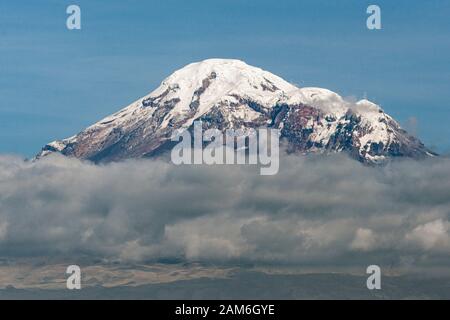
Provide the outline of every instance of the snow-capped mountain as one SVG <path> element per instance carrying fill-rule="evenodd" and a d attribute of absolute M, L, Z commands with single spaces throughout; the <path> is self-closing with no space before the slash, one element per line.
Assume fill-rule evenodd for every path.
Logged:
<path fill-rule="evenodd" d="M 49 143 L 38 154 L 38 158 L 53 152 L 58 152 L 68 156 L 100 162 L 154 156 L 166 150 L 174 143 L 169 140 L 176 129 L 191 129 L 194 121 L 202 120 L 204 129 L 215 128 L 222 130 L 229 129 L 268 127 L 281 129 L 281 139 L 287 142 L 288 151 L 303 153 L 313 152 L 324 153 L 345 151 L 361 162 L 374 163 L 398 156 L 415 157 L 422 157 L 434 155 L 421 142 L 404 131 L 396 121 L 382 110 L 378 105 L 367 100 L 362 100 L 355 103 L 347 101 L 337 94 L 326 89 L 316 88 L 298 88 L 275 75 L 237 60 L 219 59 L 210 59 L 190 64 L 175 72 L 163 81 L 159 87 L 147 96 L 139 99 L 118 112 L 103 119 L 70 138 Z"/>

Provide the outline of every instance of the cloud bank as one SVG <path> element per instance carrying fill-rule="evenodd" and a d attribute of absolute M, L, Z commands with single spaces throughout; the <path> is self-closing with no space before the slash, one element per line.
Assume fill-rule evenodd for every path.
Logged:
<path fill-rule="evenodd" d="M 424 161 L 398 161 L 381 168 L 367 167 L 342 155 L 325 157 L 282 156 L 278 175 L 261 177 L 258 168 L 251 166 L 177 166 L 157 160 L 130 161 L 105 165 L 96 165 L 58 156 L 51 156 L 34 163 L 10 156 L 0 156 L 0 258 L 44 256 L 49 257 L 79 255 L 100 259 L 128 261 L 209 261 L 226 264 L 239 263 L 279 265 L 323 266 L 385 264 L 397 265 L 448 266 L 450 259 L 450 160 L 443 158 Z"/>

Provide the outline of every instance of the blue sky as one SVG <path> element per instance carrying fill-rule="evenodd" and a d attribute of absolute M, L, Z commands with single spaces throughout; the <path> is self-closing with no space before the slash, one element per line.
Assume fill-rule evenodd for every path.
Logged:
<path fill-rule="evenodd" d="M 70 136 L 103 117 L 119 109 L 156 88 L 163 79 L 175 70 L 191 62 L 214 57 L 241 59 L 252 65 L 258 66 L 301 86 L 318 86 L 327 88 L 346 96 L 366 97 L 378 103 L 405 127 L 415 132 L 429 146 L 440 152 L 448 152 L 450 148 L 450 64 L 450 0 L 415 1 L 313 0 L 272 1 L 200 0 L 181 1 L 57 0 L 28 1 L 17 0 L 0 2 L 0 153 L 15 153 L 30 157 L 49 141 Z M 69 31 L 66 27 L 66 7 L 71 4 L 78 4 L 82 11 L 82 31 Z M 366 7 L 371 4 L 380 5 L 382 15 L 382 30 L 372 32 L 366 28 Z"/>

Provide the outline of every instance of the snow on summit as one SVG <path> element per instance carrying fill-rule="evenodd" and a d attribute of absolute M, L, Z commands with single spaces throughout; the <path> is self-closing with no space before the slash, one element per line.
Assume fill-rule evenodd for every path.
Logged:
<path fill-rule="evenodd" d="M 150 157 L 164 151 L 170 141 L 170 136 L 175 129 L 190 128 L 194 120 L 202 120 L 205 129 L 216 128 L 223 130 L 230 128 L 255 128 L 265 126 L 281 129 L 281 138 L 287 141 L 291 152 L 317 152 L 321 153 L 336 152 L 346 152 L 359 161 L 371 163 L 398 156 L 420 157 L 432 154 L 420 141 L 406 133 L 395 120 L 388 115 L 377 105 L 367 100 L 363 100 L 353 103 L 346 101 L 338 94 L 323 88 L 299 88 L 269 72 L 234 59 L 208 59 L 203 61 L 192 63 L 176 71 L 162 81 L 161 85 L 152 92 L 121 110 L 105 118 L 70 138 L 52 142 L 45 146 L 37 157 L 41 157 L 53 152 L 58 152 L 68 156 L 95 161 L 114 161 L 130 158 Z"/>
<path fill-rule="evenodd" d="M 170 76 L 164 80 L 160 87 L 151 93 L 150 97 L 160 95 L 167 91 L 166 99 L 180 99 L 180 101 L 173 109 L 171 116 L 179 115 L 189 111 L 192 103 L 198 102 L 199 105 L 194 116 L 196 118 L 202 115 L 206 112 L 215 104 L 222 101 L 236 102 L 236 96 L 249 98 L 268 108 L 275 104 L 289 91 L 296 90 L 296 87 L 285 81 L 281 78 L 261 69 L 250 66 L 240 60 L 222 59 L 209 59 L 201 62 L 193 63 L 175 72 Z M 169 116 L 164 124 L 171 118 Z"/>

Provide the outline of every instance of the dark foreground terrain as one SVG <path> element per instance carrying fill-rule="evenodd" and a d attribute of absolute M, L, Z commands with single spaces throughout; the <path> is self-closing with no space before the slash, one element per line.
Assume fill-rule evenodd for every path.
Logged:
<path fill-rule="evenodd" d="M 392 277 L 384 276 L 382 280 L 382 289 L 369 291 L 366 286 L 366 277 L 340 274 L 273 275 L 257 272 L 238 272 L 230 278 L 224 279 L 210 279 L 206 278 L 178 281 L 168 283 L 137 286 L 122 286 L 107 288 L 101 286 L 87 287 L 77 290 L 45 289 L 17 289 L 11 286 L 0 290 L 0 299 L 450 299 L 450 278 L 421 278 L 409 276 Z"/>

